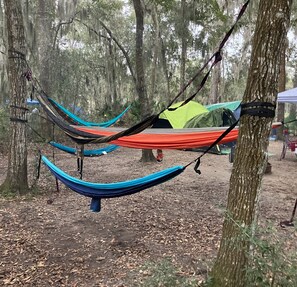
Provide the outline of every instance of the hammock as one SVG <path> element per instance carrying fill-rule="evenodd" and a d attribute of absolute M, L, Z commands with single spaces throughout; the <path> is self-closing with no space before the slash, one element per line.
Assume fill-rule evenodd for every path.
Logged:
<path fill-rule="evenodd" d="M 71 124 L 76 125 L 91 126 L 108 127 L 112 125 L 117 121 L 129 110 L 131 106 L 129 106 L 120 114 L 116 117 L 106 122 L 98 123 L 96 123 L 85 121 L 74 114 L 58 103 L 54 100 L 48 97 L 48 100 L 55 109 L 60 115 L 62 117 Z"/>
<path fill-rule="evenodd" d="M 62 129 L 66 135 L 67 135 L 78 144 L 97 143 L 104 143 L 109 142 L 117 145 L 131 148 L 148 149 L 177 149 L 196 148 L 210 145 L 213 142 L 227 129 L 225 128 L 193 129 L 181 129 L 183 130 L 167 129 L 171 133 L 157 134 L 147 134 L 144 130 L 149 127 L 158 119 L 158 115 L 153 115 L 150 117 L 130 128 L 125 130 L 110 131 L 105 128 L 72 126 L 68 124 L 58 115 L 53 107 L 49 102 L 48 97 L 42 92 L 37 95 L 38 100 L 50 119 L 52 121 Z M 237 139 L 238 133 L 238 129 L 233 129 L 220 143 L 224 143 L 231 142 Z M 161 129 L 155 129 L 153 133 L 160 132 Z"/>
<path fill-rule="evenodd" d="M 171 179 L 182 173 L 186 167 L 180 166 L 176 166 L 151 174 L 144 177 L 122 182 L 112 183 L 95 183 L 83 181 L 79 179 L 73 177 L 69 175 L 60 169 L 56 166 L 44 156 L 42 156 L 42 160 L 55 177 L 65 184 L 68 187 L 74 191 L 84 196 L 92 198 L 91 202 L 90 209 L 95 212 L 99 212 L 101 208 L 101 198 L 108 198 L 119 197 L 136 193 L 146 189 L 162 183 Z"/>
<path fill-rule="evenodd" d="M 111 152 L 119 148 L 119 146 L 115 145 L 110 145 L 108 146 L 103 148 L 91 150 L 85 150 L 83 151 L 83 155 L 87 157 L 98 156 Z M 77 150 L 76 148 L 72 148 L 61 144 L 53 141 L 48 142 L 54 147 L 66 152 L 70 154 L 77 154 Z"/>
<path fill-rule="evenodd" d="M 37 96 L 36 96 L 40 104 L 46 113 L 48 117 L 51 121 L 62 129 L 65 134 L 69 136 L 72 140 L 79 144 L 98 143 L 106 143 L 124 136 L 126 136 L 139 133 L 148 127 L 149 127 L 158 119 L 158 115 L 154 115 L 150 116 L 144 120 L 131 127 L 127 129 L 107 137 L 105 136 L 95 135 L 77 130 L 72 126 L 66 123 L 64 118 L 52 104 L 49 100 L 49 97 L 41 90 Z"/>
<path fill-rule="evenodd" d="M 148 129 L 141 133 L 129 136 L 122 137 L 111 141 L 112 144 L 130 148 L 145 149 L 181 149 L 196 148 L 210 146 L 228 127 L 218 127 L 210 128 L 176 129 Z M 74 127 L 77 131 L 84 132 L 91 136 L 103 136 L 107 137 L 117 134 L 113 129 L 88 128 L 86 127 Z M 220 145 L 237 140 L 238 135 L 238 128 L 235 128 L 220 141 Z"/>

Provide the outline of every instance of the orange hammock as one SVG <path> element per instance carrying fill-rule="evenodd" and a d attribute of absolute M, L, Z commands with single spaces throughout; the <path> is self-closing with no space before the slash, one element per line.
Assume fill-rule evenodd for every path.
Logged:
<path fill-rule="evenodd" d="M 145 132 L 129 136 L 125 136 L 110 142 L 123 147 L 143 149 L 178 149 L 197 148 L 202 147 L 209 146 L 228 128 L 217 128 L 219 129 L 210 128 L 209 130 L 203 129 L 192 129 L 196 131 L 189 131 L 185 128 L 183 132 L 178 132 L 173 129 L 167 130 L 171 133 L 164 133 L 160 132 L 156 129 L 154 133 L 147 133 Z M 105 129 L 95 128 L 97 129 L 92 128 L 77 126 L 73 126 L 75 129 L 86 132 L 93 135 L 102 136 L 108 136 L 116 134 L 116 132 Z M 236 140 L 238 136 L 238 128 L 236 128 L 223 138 L 220 144 L 231 142 Z"/>

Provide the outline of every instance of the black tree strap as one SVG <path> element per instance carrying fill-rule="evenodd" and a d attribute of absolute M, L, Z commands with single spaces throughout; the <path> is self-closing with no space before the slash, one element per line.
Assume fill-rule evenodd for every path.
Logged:
<path fill-rule="evenodd" d="M 246 115 L 262 117 L 270 118 L 274 118 L 275 116 L 275 111 L 276 105 L 269 102 L 251 102 L 249 103 L 242 103 L 241 106 L 241 112 L 240 116 Z"/>
<path fill-rule="evenodd" d="M 17 58 L 23 60 L 25 60 L 25 54 L 17 50 L 11 49 L 10 50 L 9 48 L 8 53 L 12 55 L 12 56 L 7 57 L 10 59 L 11 58 Z"/>
<path fill-rule="evenodd" d="M 14 122 L 27 123 L 28 121 L 27 120 L 14 117 L 10 117 L 10 121 Z"/>
<path fill-rule="evenodd" d="M 11 108 L 19 109 L 27 111 L 29 111 L 29 109 L 25 107 L 14 105 L 10 105 Z"/>

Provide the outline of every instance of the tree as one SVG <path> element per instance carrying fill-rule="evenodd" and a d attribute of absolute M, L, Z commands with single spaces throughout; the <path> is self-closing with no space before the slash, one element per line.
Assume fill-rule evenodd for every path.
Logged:
<path fill-rule="evenodd" d="M 248 261 L 248 253 L 250 249 L 250 241 L 243 234 L 243 229 L 251 228 L 255 222 L 258 199 L 261 187 L 262 178 L 266 167 L 268 140 L 272 122 L 272 118 L 260 117 L 247 114 L 241 117 L 234 165 L 230 180 L 230 186 L 229 190 L 226 215 L 224 220 L 222 237 L 216 261 L 212 271 L 212 286 L 229 287 L 237 287 L 246 286 L 245 274 Z M 243 99 L 243 103 L 264 102 L 275 104 L 278 90 L 278 81 L 281 51 L 283 51 L 289 22 L 292 0 L 260 0 L 258 16 L 253 41 L 251 60 L 246 88 Z"/>
<path fill-rule="evenodd" d="M 284 48 L 281 52 L 280 66 L 280 70 L 278 91 L 281 92 L 285 91 L 286 87 L 286 47 L 284 47 Z M 278 103 L 277 114 L 277 120 L 280 121 L 284 121 L 285 117 L 285 103 Z M 278 129 L 277 130 L 277 138 L 278 140 L 282 140 L 283 138 L 283 126 Z"/>
<path fill-rule="evenodd" d="M 145 77 L 143 59 L 143 42 L 144 20 L 144 10 L 142 6 L 141 0 L 133 0 L 134 7 L 136 16 L 136 49 L 135 53 L 136 75 L 137 82 L 136 83 L 136 88 L 139 101 L 141 104 L 141 113 L 144 118 L 151 114 L 151 110 L 149 100 L 147 96 L 145 81 Z M 151 150 L 142 150 L 142 156 L 141 161 L 150 161 L 155 160 Z"/>
<path fill-rule="evenodd" d="M 27 155 L 26 124 L 26 110 L 25 106 L 26 100 L 26 79 L 24 76 L 24 72 L 26 72 L 26 45 L 22 10 L 21 1 L 15 0 L 5 0 L 4 4 L 6 20 L 6 24 L 8 37 L 8 55 L 7 70 L 10 89 L 10 145 L 8 159 L 8 167 L 7 176 L 4 182 L 0 188 L 0 192 L 8 192 L 18 194 L 23 194 L 28 191 L 27 168 Z"/>

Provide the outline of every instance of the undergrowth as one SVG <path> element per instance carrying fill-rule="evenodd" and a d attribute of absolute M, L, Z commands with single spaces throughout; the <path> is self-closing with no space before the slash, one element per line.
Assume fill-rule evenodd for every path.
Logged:
<path fill-rule="evenodd" d="M 172 263 L 168 258 L 156 263 L 154 262 L 149 262 L 144 265 L 140 272 L 146 276 L 144 280 L 140 283 L 139 283 L 138 287 L 161 287 L 159 286 L 166 287 L 194 287 L 199 286 L 197 280 L 189 278 L 181 275 L 176 267 Z"/>
<path fill-rule="evenodd" d="M 297 287 L 297 266 L 296 249 L 294 249 L 277 235 L 277 230 L 273 227 L 268 227 L 261 229 L 258 234 L 252 241 L 252 252 L 248 255 L 250 264 L 247 269 L 247 282 L 249 287 Z"/>
<path fill-rule="evenodd" d="M 296 250 L 287 242 L 282 239 L 276 229 L 270 226 L 265 226 L 265 228 L 258 228 L 256 232 L 243 228 L 241 240 L 246 240 L 250 242 L 251 248 L 248 257 L 249 264 L 246 269 L 246 287 L 297 287 L 297 261 Z M 169 259 L 165 259 L 159 262 L 150 262 L 142 266 L 140 273 L 144 275 L 144 279 L 136 286 L 141 287 L 194 287 L 198 286 L 203 287 L 211 286 L 211 278 L 206 278 L 204 283 L 200 284 L 194 279 L 181 275 Z"/>

